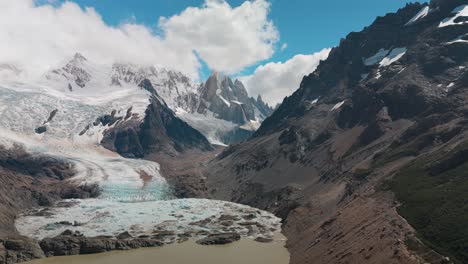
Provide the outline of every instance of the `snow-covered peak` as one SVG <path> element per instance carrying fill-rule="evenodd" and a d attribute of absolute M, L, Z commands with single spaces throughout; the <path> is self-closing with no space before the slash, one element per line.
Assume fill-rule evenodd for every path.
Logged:
<path fill-rule="evenodd" d="M 79 53 L 77 53 L 62 66 L 57 68 L 50 71 L 45 74 L 45 78 L 49 83 L 64 84 L 67 89 L 71 92 L 76 89 L 85 88 L 88 84 L 93 83 L 98 83 L 102 86 L 109 68 L 104 65 L 99 65 L 90 61 L 83 56 Z"/>
<path fill-rule="evenodd" d="M 145 79 L 151 80 L 154 85 L 170 82 L 173 84 L 181 84 L 192 87 L 196 87 L 196 84 L 188 77 L 184 74 L 180 72 L 163 68 L 157 68 L 153 66 L 143 66 L 132 64 L 118 63 L 112 64 L 112 72 L 111 74 L 112 84 L 117 85 L 122 82 L 137 84 L 141 83 Z"/>

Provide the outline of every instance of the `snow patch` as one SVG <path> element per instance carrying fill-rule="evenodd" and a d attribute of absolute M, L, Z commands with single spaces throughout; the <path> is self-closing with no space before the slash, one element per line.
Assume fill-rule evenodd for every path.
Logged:
<path fill-rule="evenodd" d="M 369 75 L 369 73 L 364 73 L 366 74 L 361 74 L 361 79 L 360 80 L 361 82 L 365 80 L 365 78 L 366 80 Z"/>
<path fill-rule="evenodd" d="M 376 79 L 378 80 L 379 79 L 382 77 L 380 70 L 377 70 L 375 78 Z"/>
<path fill-rule="evenodd" d="M 468 34 L 464 34 L 466 35 L 462 35 L 453 40 L 446 43 L 444 44 L 451 45 L 449 44 L 460 43 L 468 43 Z"/>
<path fill-rule="evenodd" d="M 256 120 L 249 120 L 249 121 L 242 125 L 240 128 L 249 131 L 256 131 L 260 126 L 261 124 L 262 123 Z"/>
<path fill-rule="evenodd" d="M 239 105 L 243 105 L 243 103 L 235 100 L 231 100 L 232 103 Z"/>
<path fill-rule="evenodd" d="M 342 107 L 342 105 L 347 101 L 345 100 L 341 102 L 340 102 L 335 105 L 334 106 L 330 111 L 334 111 L 337 110 Z"/>
<path fill-rule="evenodd" d="M 388 66 L 397 61 L 402 57 L 403 57 L 407 50 L 406 47 L 401 47 L 399 48 L 395 48 L 390 51 L 389 50 L 381 49 L 375 54 L 372 56 L 363 60 L 363 61 L 366 66 L 370 66 L 374 65 L 378 63 L 379 67 L 383 67 Z"/>
<path fill-rule="evenodd" d="M 404 56 L 407 50 L 405 47 L 401 47 L 403 48 L 396 48 L 391 51 L 385 58 L 384 57 L 380 63 L 379 63 L 381 67 L 389 66 L 390 65 L 397 61 L 402 57 Z"/>
<path fill-rule="evenodd" d="M 450 18 L 446 18 L 442 21 L 440 23 L 438 27 L 440 28 L 443 27 L 456 25 L 460 25 L 467 24 L 468 22 L 468 21 L 455 22 L 456 19 L 460 17 L 467 17 L 468 15 L 468 5 L 463 5 L 456 8 L 452 11 L 452 14 L 456 14 L 454 16 Z"/>
<path fill-rule="evenodd" d="M 425 6 L 412 18 L 405 24 L 405 26 L 409 25 L 417 21 L 418 20 L 423 18 L 429 14 L 430 10 L 429 6 Z"/>
<path fill-rule="evenodd" d="M 386 56 L 389 52 L 389 50 L 381 49 L 377 52 L 377 53 L 370 57 L 364 60 L 364 64 L 367 66 L 371 66 L 376 64 L 380 62 L 382 59 L 386 57 Z"/>
<path fill-rule="evenodd" d="M 224 96 L 218 95 L 217 95 L 229 108 L 231 106 L 230 102 L 223 97 Z"/>

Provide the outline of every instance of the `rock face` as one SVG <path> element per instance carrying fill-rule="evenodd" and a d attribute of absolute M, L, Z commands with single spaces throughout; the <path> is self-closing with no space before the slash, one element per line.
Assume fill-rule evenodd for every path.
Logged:
<path fill-rule="evenodd" d="M 252 120 L 263 120 L 272 113 L 272 109 L 262 101 L 260 96 L 256 100 L 248 96 L 247 90 L 239 80 L 234 81 L 230 78 L 215 72 L 200 88 L 200 95 L 201 101 L 196 111 L 202 114 L 206 114 L 208 110 L 215 114 L 219 118 L 241 125 L 247 124 Z"/>
<path fill-rule="evenodd" d="M 139 84 L 141 88 L 152 92 L 151 102 L 146 111 L 144 119 L 142 123 L 135 121 L 123 122 L 108 130 L 105 134 L 101 144 L 110 149 L 128 157 L 136 157 L 141 158 L 148 154 L 161 152 L 172 155 L 192 149 L 204 151 L 212 150 L 211 145 L 202 134 L 188 125 L 188 124 L 176 117 L 172 110 L 168 108 L 163 99 L 159 96 L 149 80 L 145 79 Z"/>
<path fill-rule="evenodd" d="M 444 184 L 461 178 L 455 174 L 441 171 L 451 171 L 465 164 L 463 151 L 451 151 L 463 146 L 466 139 L 468 85 L 468 44 L 454 41 L 468 32 L 468 24 L 440 25 L 456 15 L 456 8 L 468 2 L 457 1 L 433 1 L 426 16 L 413 19 L 427 4 L 409 4 L 396 13 L 377 18 L 374 23 L 360 32 L 349 33 L 314 72 L 304 78 L 298 90 L 284 101 L 272 115 L 265 120 L 254 136 L 246 142 L 228 148 L 207 166 L 205 172 L 213 197 L 244 203 L 272 211 L 283 218 L 291 256 L 291 263 L 418 263 L 423 260 L 436 263 L 445 259 L 435 251 L 447 253 L 450 258 L 461 263 L 468 261 L 460 246 L 463 242 L 455 243 L 448 238 L 462 227 L 447 222 L 459 223 L 466 222 L 466 214 L 453 209 L 450 217 L 440 212 L 435 223 L 427 223 L 424 219 L 435 219 L 429 212 L 438 208 L 427 207 L 425 211 L 417 211 L 423 205 L 436 203 L 423 194 L 423 188 L 414 196 L 402 189 L 409 177 L 415 189 L 428 182 L 435 185 L 423 168 L 430 168 L 435 175 L 442 175 Z M 420 174 L 403 173 L 412 161 L 418 163 Z M 459 204 L 456 198 L 434 187 L 433 192 L 444 197 L 452 197 L 449 204 Z M 427 241 L 431 242 L 432 248 L 425 247 L 415 236 L 414 228 Z M 433 160 L 444 153 L 451 157 L 434 165 Z M 396 209 L 395 198 L 409 205 Z M 388 179 L 396 182 L 385 188 Z M 398 213 L 408 219 L 408 223 Z"/>
<path fill-rule="evenodd" d="M 210 76 L 206 82 L 201 84 L 195 91 L 185 95 L 180 100 L 186 102 L 191 102 L 181 107 L 177 107 L 175 111 L 178 116 L 205 135 L 211 143 L 218 145 L 225 145 L 238 143 L 246 139 L 251 136 L 265 118 L 271 114 L 273 110 L 269 105 L 264 102 L 260 96 L 255 99 L 249 96 L 243 84 L 238 80 L 233 81 L 231 78 L 215 72 Z"/>
<path fill-rule="evenodd" d="M 6 239 L 4 240 L 0 239 L 0 263 L 5 263 L 5 264 L 22 262 L 34 259 L 41 258 L 45 256 L 37 242 L 26 238 L 20 239 Z"/>

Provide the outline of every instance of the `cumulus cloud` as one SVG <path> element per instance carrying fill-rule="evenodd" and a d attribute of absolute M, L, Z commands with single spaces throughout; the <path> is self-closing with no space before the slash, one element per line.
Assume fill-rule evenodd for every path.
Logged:
<path fill-rule="evenodd" d="M 248 1 L 237 7 L 233 8 L 223 0 L 207 0 L 202 7 L 189 7 L 178 15 L 160 19 L 156 30 L 160 35 L 148 27 L 130 22 L 125 22 L 117 27 L 108 26 L 93 8 L 81 8 L 74 2 L 50 5 L 56 1 L 44 0 L 0 0 L 0 64 L 8 64 L 26 71 L 34 76 L 40 74 L 62 62 L 65 58 L 70 57 L 77 51 L 94 61 L 108 63 L 119 61 L 150 65 L 157 65 L 182 71 L 196 79 L 201 65 L 198 57 L 204 60 L 211 69 L 228 73 L 234 73 L 249 65 L 271 57 L 274 51 L 273 47 L 278 38 L 278 34 L 273 24 L 268 19 L 269 3 L 264 0 Z"/>
<path fill-rule="evenodd" d="M 298 89 L 303 77 L 313 72 L 317 67 L 321 61 L 326 59 L 331 49 L 324 49 L 319 52 L 308 55 L 304 55 L 300 54 L 295 56 L 286 62 L 273 62 L 257 67 L 253 74 L 248 76 L 244 76 L 239 78 L 244 84 L 249 91 L 249 94 L 256 96 L 260 94 L 265 101 L 272 105 L 275 105 L 283 100 L 285 96 L 288 96 Z"/>
<path fill-rule="evenodd" d="M 274 52 L 274 44 L 278 41 L 279 35 L 273 23 L 267 19 L 270 5 L 266 0 L 247 1 L 234 9 L 226 1 L 214 0 L 206 0 L 204 6 L 188 8 L 178 15 L 167 18 L 161 18 L 158 23 L 165 33 L 165 37 L 171 44 L 185 46 L 192 46 L 210 68 L 227 73 L 234 73 L 240 71 L 246 66 L 271 57 Z"/>

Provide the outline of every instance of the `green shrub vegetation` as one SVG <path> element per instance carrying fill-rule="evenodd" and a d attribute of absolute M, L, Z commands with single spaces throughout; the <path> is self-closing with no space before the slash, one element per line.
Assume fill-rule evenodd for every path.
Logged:
<path fill-rule="evenodd" d="M 390 188 L 396 194 L 397 198 L 402 204 L 397 211 L 416 229 L 418 236 L 423 242 L 441 254 L 448 256 L 456 263 L 468 263 L 468 160 L 455 167 L 435 175 L 429 171 L 432 166 L 441 160 L 448 158 L 455 153 L 445 153 L 437 156 L 427 157 L 418 159 L 402 170 L 390 182 Z"/>

